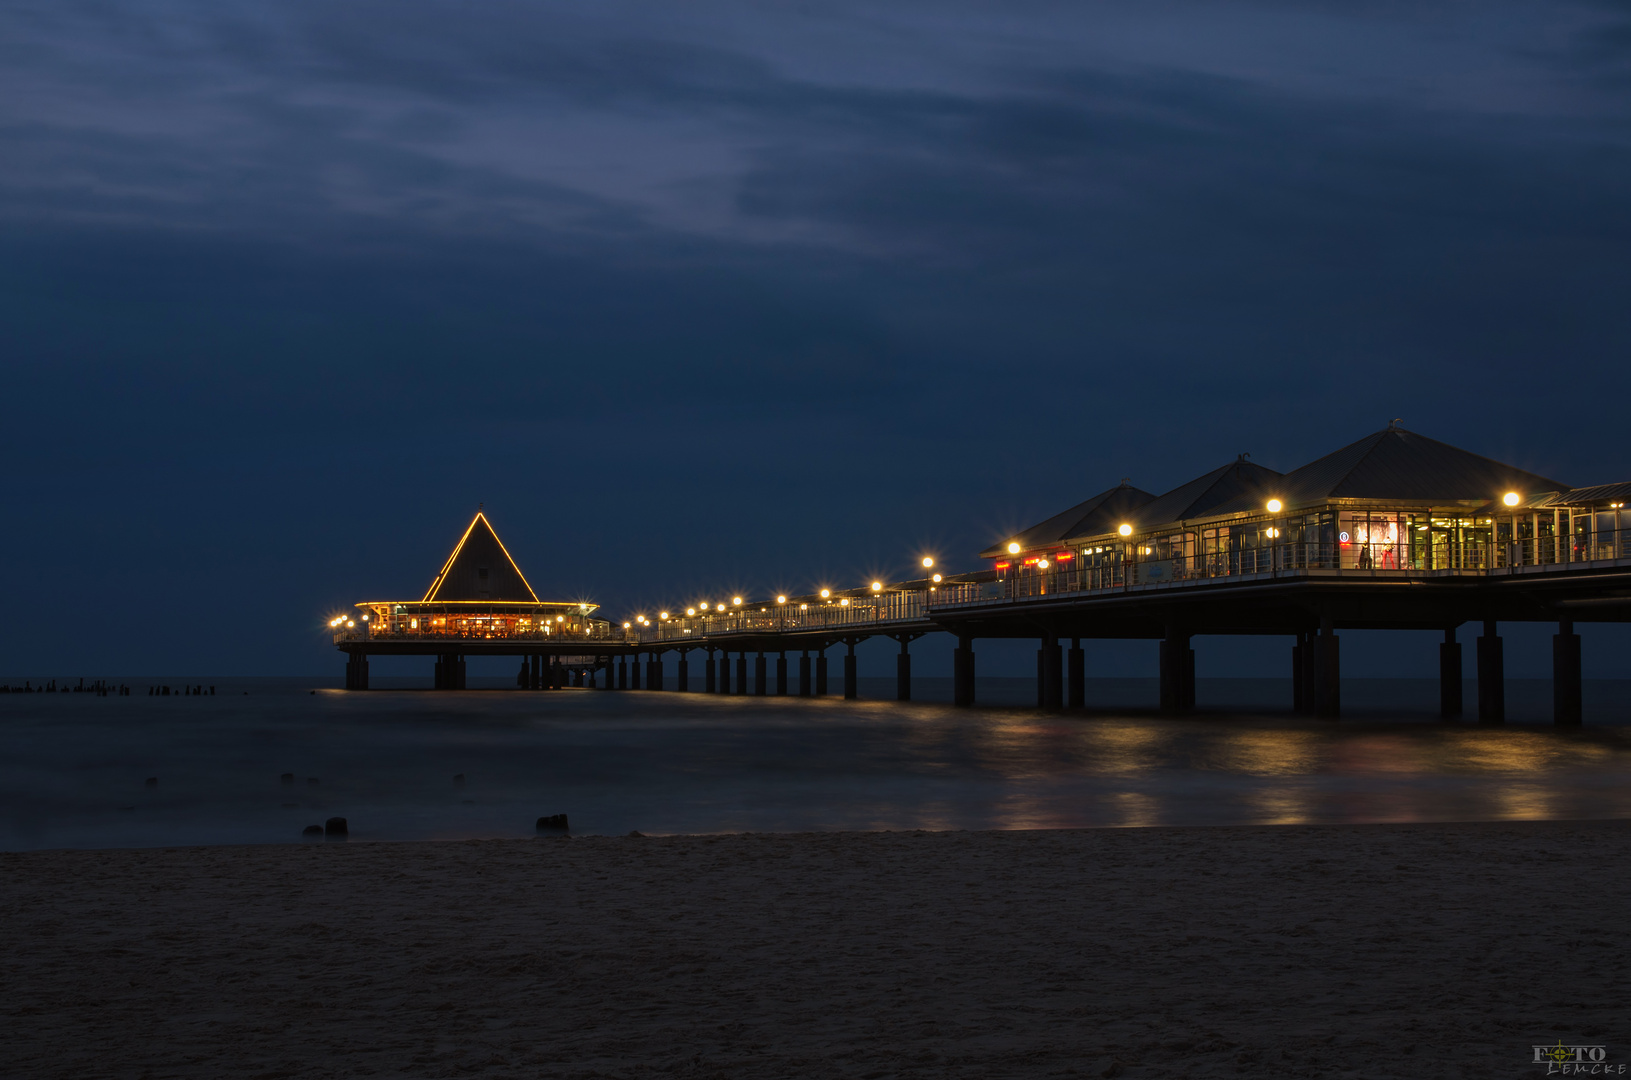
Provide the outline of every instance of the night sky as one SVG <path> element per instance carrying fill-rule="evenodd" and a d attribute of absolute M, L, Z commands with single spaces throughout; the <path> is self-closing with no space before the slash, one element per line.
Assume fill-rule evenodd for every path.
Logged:
<path fill-rule="evenodd" d="M 0 368 L 5 378 L 2 672 L 32 677 L 123 673 L 340 674 L 323 620 L 356 600 L 419 597 L 480 503 L 541 595 L 593 599 L 616 617 L 727 590 L 762 593 L 905 575 L 924 552 L 966 570 L 984 545 L 1121 480 L 1158 493 L 1244 453 L 1285 471 L 1402 418 L 1407 428 L 1579 485 L 1631 479 L 1631 7 L 1608 3 L 1284 4 L 629 4 L 12 0 L 0 10 Z M 1353 651 L 1346 674 L 1433 674 L 1437 657 L 1410 635 L 1408 650 Z M 1631 676 L 1623 631 L 1585 626 L 1587 674 Z M 1201 674 L 1284 674 L 1245 647 L 1200 640 Z M 1508 643 L 1509 673 L 1545 675 L 1550 651 Z M 1091 660 L 1094 675 L 1154 662 L 1153 644 Z M 925 647 L 923 673 L 949 670 L 949 645 Z"/>

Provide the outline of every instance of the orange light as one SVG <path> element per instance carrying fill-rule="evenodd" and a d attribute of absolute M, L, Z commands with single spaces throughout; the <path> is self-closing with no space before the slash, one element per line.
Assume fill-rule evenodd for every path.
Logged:
<path fill-rule="evenodd" d="M 1009 554 L 1018 554 L 1021 550 L 1021 545 L 1017 542 L 1010 542 L 1007 546 L 1007 550 Z"/>
<path fill-rule="evenodd" d="M 779 604 L 785 604 L 787 601 L 787 597 L 784 595 L 778 595 L 775 601 Z"/>
<path fill-rule="evenodd" d="M 1514 492 L 1507 492 L 1503 497 L 1502 502 L 1509 507 L 1514 507 L 1518 505 L 1520 501 L 1520 497 L 1518 493 Z"/>
<path fill-rule="evenodd" d="M 1277 498 L 1271 498 L 1266 505 L 1267 510 L 1272 513 L 1277 513 L 1281 511 L 1283 507 L 1282 501 Z"/>
<path fill-rule="evenodd" d="M 875 592 L 881 591 L 883 587 L 882 583 L 878 581 L 874 581 L 871 585 L 871 589 Z"/>
<path fill-rule="evenodd" d="M 1119 535 L 1126 537 L 1131 535 L 1133 530 L 1131 524 L 1125 524 L 1120 525 L 1118 531 Z"/>
<path fill-rule="evenodd" d="M 819 594 L 823 599 L 830 597 L 830 590 L 825 588 L 820 590 Z"/>
<path fill-rule="evenodd" d="M 924 568 L 931 568 L 934 564 L 934 558 L 925 556 L 921 561 Z"/>

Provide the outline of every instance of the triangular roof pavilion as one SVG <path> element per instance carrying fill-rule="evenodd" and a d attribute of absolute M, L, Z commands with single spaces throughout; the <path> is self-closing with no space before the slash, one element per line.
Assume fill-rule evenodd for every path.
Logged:
<path fill-rule="evenodd" d="M 501 601 L 539 603 L 538 598 L 507 551 L 483 513 L 478 511 L 440 572 L 427 591 L 422 602 L 445 601 Z"/>

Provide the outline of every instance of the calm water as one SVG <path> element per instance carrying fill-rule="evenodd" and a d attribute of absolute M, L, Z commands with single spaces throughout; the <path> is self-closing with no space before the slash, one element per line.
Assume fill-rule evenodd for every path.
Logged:
<path fill-rule="evenodd" d="M 756 699 L 667 693 L 312 691 L 315 680 L 217 680 L 218 697 L 100 698 L 84 694 L 0 696 L 0 849 L 296 841 L 304 826 L 345 815 L 354 840 L 528 836 L 539 815 L 567 812 L 577 833 L 1076 827 L 1195 824 L 1631 817 L 1631 682 L 1587 683 L 1588 728 L 1561 733 L 1546 725 L 1549 685 L 1514 681 L 1509 689 L 1509 726 L 1493 730 L 1435 723 L 1436 683 L 1410 680 L 1356 680 L 1343 684 L 1348 717 L 1336 724 L 1285 717 L 1289 686 L 1276 680 L 1202 680 L 1199 697 L 1217 710 L 1191 719 L 1163 719 L 1137 709 L 1156 695 L 1149 680 L 1101 680 L 1090 688 L 1094 713 L 1056 717 L 998 704 L 962 711 L 934 701 Z M 1035 700 L 1030 681 L 988 679 L 979 688 L 987 700 Z M 926 699 L 950 697 L 949 680 L 925 680 L 916 689 Z M 863 696 L 890 695 L 893 680 L 862 680 Z"/>

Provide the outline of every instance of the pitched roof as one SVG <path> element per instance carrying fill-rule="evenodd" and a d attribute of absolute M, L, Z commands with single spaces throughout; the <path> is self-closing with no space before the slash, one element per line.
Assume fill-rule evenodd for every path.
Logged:
<path fill-rule="evenodd" d="M 1571 489 L 1551 494 L 1535 500 L 1531 505 L 1535 507 L 1562 506 L 1606 506 L 1616 502 L 1623 503 L 1631 499 L 1631 482 L 1618 483 Z"/>
<path fill-rule="evenodd" d="M 1397 427 L 1391 427 L 1375 433 L 1286 474 L 1275 493 L 1291 508 L 1342 498 L 1418 501 L 1487 501 L 1511 490 L 1528 493 L 1568 489 L 1568 485 Z M 1260 508 L 1243 502 L 1218 508 L 1220 513 Z"/>
<path fill-rule="evenodd" d="M 1154 495 L 1124 483 L 1119 486 L 1100 493 L 981 552 L 979 559 L 996 558 L 1006 553 L 1008 542 L 1018 542 L 1024 551 L 1051 545 L 1076 536 L 1097 534 L 1112 531 L 1136 509 L 1155 499 Z"/>
<path fill-rule="evenodd" d="M 538 599 L 483 514 L 478 511 L 424 598 L 424 602 L 489 600 L 539 603 Z"/>
<path fill-rule="evenodd" d="M 1260 506 L 1282 483 L 1282 474 L 1248 460 L 1244 455 L 1234 461 L 1178 487 L 1139 509 L 1136 522 L 1140 528 L 1149 528 L 1223 512 L 1220 508 L 1239 502 L 1250 502 Z"/>

